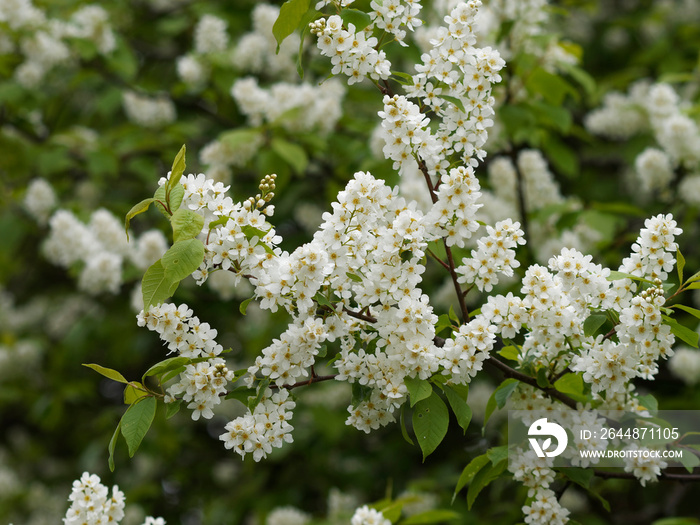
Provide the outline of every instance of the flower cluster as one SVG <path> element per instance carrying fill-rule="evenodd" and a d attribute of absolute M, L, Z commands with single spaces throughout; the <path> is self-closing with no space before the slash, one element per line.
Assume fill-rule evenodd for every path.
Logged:
<path fill-rule="evenodd" d="M 534 525 L 563 525 L 569 522 L 568 515 L 570 514 L 569 510 L 561 506 L 555 493 L 549 489 L 542 489 L 537 491 L 532 501 L 522 509 L 525 516 L 525 522 Z"/>
<path fill-rule="evenodd" d="M 38 224 L 43 225 L 48 221 L 50 214 L 57 204 L 57 198 L 51 185 L 45 179 L 34 179 L 27 188 L 23 204 L 28 213 L 36 220 Z"/>
<path fill-rule="evenodd" d="M 252 30 L 241 37 L 236 44 L 233 57 L 236 67 L 256 74 L 263 73 L 271 77 L 285 79 L 291 82 L 298 75 L 295 65 L 295 56 L 299 51 L 300 44 L 298 35 L 293 34 L 288 37 L 278 46 L 272 28 L 279 15 L 280 10 L 279 6 L 262 3 L 257 3 L 252 12 Z"/>
<path fill-rule="evenodd" d="M 291 132 L 310 131 L 316 129 L 327 132 L 335 126 L 342 113 L 341 104 L 346 90 L 338 80 L 331 79 L 318 86 L 305 82 L 297 85 L 283 82 L 277 83 L 268 88 L 261 88 L 253 77 L 246 77 L 235 82 L 231 90 L 232 95 L 242 113 L 247 116 L 252 126 L 258 126 L 264 123 L 274 123 Z"/>
<path fill-rule="evenodd" d="M 288 422 L 293 416 L 292 410 L 296 404 L 291 398 L 287 389 L 279 389 L 273 394 L 271 390 L 267 389 L 260 402 L 252 411 L 227 423 L 225 427 L 226 432 L 220 435 L 219 439 L 223 441 L 226 449 L 232 449 L 243 458 L 250 452 L 256 462 L 266 458 L 273 448 L 279 448 L 286 442 L 290 444 L 293 440 L 291 433 L 293 428 Z"/>
<path fill-rule="evenodd" d="M 482 369 L 484 361 L 489 357 L 489 353 L 494 347 L 496 327 L 487 321 L 487 316 L 479 316 L 461 326 L 453 339 L 447 339 L 442 349 L 443 354 L 439 362 L 443 370 L 443 374 L 450 376 L 450 381 L 457 384 L 466 384 Z"/>
<path fill-rule="evenodd" d="M 84 224 L 71 211 L 60 209 L 51 216 L 49 223 L 49 234 L 43 246 L 44 254 L 52 263 L 67 268 L 75 264 L 81 265 L 78 281 L 78 289 L 94 295 L 105 292 L 117 293 L 122 283 L 122 269 L 127 260 L 140 269 L 144 269 L 160 258 L 167 248 L 167 242 L 163 234 L 156 229 L 144 233 L 131 243 L 127 242 L 122 223 L 107 210 L 100 209 L 92 213 L 88 224 Z"/>
<path fill-rule="evenodd" d="M 675 264 L 675 256 L 670 252 L 674 252 L 678 249 L 674 238 L 682 233 L 672 215 L 668 214 L 650 218 L 645 221 L 645 228 L 641 231 L 636 243 L 632 246 L 633 254 L 623 260 L 619 270 L 640 277 L 650 279 L 657 279 L 665 280 Z"/>
<path fill-rule="evenodd" d="M 492 115 L 495 101 L 491 95 L 492 85 L 501 81 L 500 70 L 506 65 L 496 50 L 489 47 L 475 49 L 476 37 L 473 32 L 474 20 L 481 4 L 480 0 L 459 3 L 444 20 L 445 25 L 439 28 L 436 38 L 431 41 L 432 49 L 421 56 L 422 64 L 417 64 L 412 85 L 407 86 L 407 96 L 418 100 L 440 118 L 435 139 L 441 146 L 439 150 L 443 157 L 455 152 L 460 154 L 462 162 L 468 166 L 476 166 L 479 160 L 484 158 L 485 152 L 482 148 L 488 136 L 487 129 L 493 125 Z M 460 101 L 456 105 L 454 99 Z"/>
<path fill-rule="evenodd" d="M 683 347 L 675 350 L 673 355 L 669 361 L 669 368 L 672 373 L 687 384 L 692 386 L 700 382 L 700 351 L 687 347 Z"/>
<path fill-rule="evenodd" d="M 381 29 L 394 36 L 395 40 L 403 45 L 406 34 L 405 28 L 411 30 L 422 25 L 422 21 L 417 18 L 422 8 L 419 0 L 395 0 L 383 1 L 372 0 L 369 6 L 373 9 L 369 13 L 371 19 L 376 28 Z"/>
<path fill-rule="evenodd" d="M 200 416 L 209 419 L 213 417 L 213 407 L 221 403 L 221 396 L 225 394 L 227 383 L 233 379 L 233 372 L 227 369 L 224 359 L 218 357 L 224 350 L 215 340 L 217 332 L 206 323 L 202 323 L 185 304 L 177 306 L 168 303 L 156 306 L 151 306 L 148 311 L 141 311 L 137 317 L 138 324 L 158 333 L 161 339 L 166 343 L 170 351 L 191 359 L 208 358 L 204 361 L 185 365 L 185 370 L 179 375 L 179 381 L 168 388 L 166 401 L 171 402 L 181 398 L 192 411 L 192 420 L 198 420 Z"/>
<path fill-rule="evenodd" d="M 180 78 L 192 92 L 201 89 L 209 78 L 211 55 L 217 53 L 225 51 L 229 44 L 229 38 L 226 21 L 212 14 L 206 14 L 200 18 L 194 30 L 194 50 L 178 58 L 176 64 L 177 73 Z"/>
<path fill-rule="evenodd" d="M 603 102 L 603 106 L 588 115 L 585 122 L 586 126 L 592 133 L 615 139 L 625 139 L 633 135 L 648 131 L 652 133 L 659 147 L 648 147 L 636 158 L 634 175 L 645 195 L 653 193 L 667 199 L 671 198 L 668 189 L 676 178 L 676 169 L 682 165 L 689 173 L 680 181 L 677 196 L 692 205 L 700 202 L 700 136 L 700 129 L 695 121 L 684 112 L 684 103 L 670 84 L 641 81 L 631 86 L 627 95 L 617 92 L 608 93 Z"/>
<path fill-rule="evenodd" d="M 20 85 L 29 88 L 35 88 L 54 67 L 71 63 L 80 53 L 71 47 L 71 40 L 79 40 L 93 45 L 97 52 L 108 56 L 116 47 L 116 39 L 109 22 L 109 13 L 100 5 L 85 5 L 74 11 L 68 19 L 50 18 L 45 10 L 34 5 L 31 0 L 19 2 L 5 2 L 0 7 L 0 22 L 9 27 L 9 31 L 4 32 L 0 48 L 4 52 L 13 51 L 17 43 L 24 59 L 14 71 L 14 76 Z"/>
<path fill-rule="evenodd" d="M 206 14 L 200 19 L 195 28 L 194 35 L 194 43 L 195 51 L 200 54 L 204 54 L 218 52 L 225 50 L 228 44 L 227 22 L 214 15 Z"/>
<path fill-rule="evenodd" d="M 391 65 L 387 59 L 384 51 L 378 51 L 374 48 L 379 45 L 377 38 L 366 35 L 372 31 L 356 31 L 355 26 L 349 22 L 347 29 L 343 29 L 343 23 L 339 15 L 334 15 L 326 19 L 322 18 L 310 24 L 311 32 L 318 37 L 318 48 L 324 56 L 330 57 L 333 65 L 332 74 L 343 74 L 348 76 L 348 84 L 353 84 L 361 81 L 367 76 L 373 80 L 388 79 Z"/>
<path fill-rule="evenodd" d="M 148 128 L 159 128 L 176 121 L 176 109 L 171 99 L 165 94 L 158 95 L 153 97 L 131 91 L 123 91 L 123 106 L 128 119 L 135 124 Z"/>
<path fill-rule="evenodd" d="M 108 488 L 100 483 L 100 478 L 96 475 L 91 475 L 85 472 L 80 479 L 73 482 L 73 487 L 69 500 L 71 504 L 63 521 L 66 525 L 81 525 L 85 524 L 94 525 L 107 522 L 113 522 L 118 523 L 124 516 L 125 497 L 116 485 L 112 488 L 112 494 L 110 498 Z"/>
<path fill-rule="evenodd" d="M 655 482 L 663 469 L 667 467 L 667 463 L 654 453 L 648 447 L 641 447 L 636 444 L 633 444 L 625 449 L 631 453 L 625 455 L 625 465 L 624 470 L 627 472 L 632 472 L 639 481 L 642 486 L 645 486 L 647 481 Z"/>
<path fill-rule="evenodd" d="M 515 252 L 513 248 L 526 243 L 518 222 L 513 223 L 510 218 L 495 224 L 495 227 L 487 226 L 487 235 L 477 240 L 477 249 L 471 251 L 471 258 L 463 258 L 462 265 L 455 270 L 460 276 L 457 282 L 475 284 L 479 290 L 489 292 L 499 281 L 498 274 L 501 273 L 509 277 L 513 276 L 513 269 L 519 267 L 520 263 L 515 258 Z"/>
<path fill-rule="evenodd" d="M 490 162 L 488 168 L 489 185 L 496 196 L 509 204 L 513 207 L 517 207 L 519 198 L 517 169 L 522 179 L 522 190 L 525 207 L 528 212 L 532 212 L 542 208 L 556 204 L 560 204 L 563 200 L 558 186 L 553 175 L 547 166 L 547 162 L 540 151 L 526 148 L 518 153 L 517 162 L 517 168 L 508 157 L 497 157 Z"/>
<path fill-rule="evenodd" d="M 97 475 L 84 472 L 80 479 L 73 482 L 72 492 L 69 498 L 71 505 L 62 521 L 67 525 L 100 525 L 108 523 L 118 524 L 124 517 L 125 500 L 123 492 L 119 490 L 119 486 L 113 485 L 111 497 L 108 488 L 102 484 L 100 479 Z M 163 518 L 147 517 L 142 525 L 165 525 Z"/>
<path fill-rule="evenodd" d="M 364 505 L 356 510 L 351 519 L 351 525 L 390 525 L 390 520 L 386 519 L 381 512 Z"/>

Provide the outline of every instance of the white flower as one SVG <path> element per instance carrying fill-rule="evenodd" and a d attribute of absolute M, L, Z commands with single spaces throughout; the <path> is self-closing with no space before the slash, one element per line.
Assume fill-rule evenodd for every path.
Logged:
<path fill-rule="evenodd" d="M 391 521 L 384 517 L 382 513 L 365 505 L 357 509 L 351 519 L 351 525 L 391 525 Z"/>
<path fill-rule="evenodd" d="M 200 19 L 195 28 L 195 41 L 194 46 L 197 53 L 203 54 L 222 51 L 227 47 L 229 39 L 227 31 L 227 22 L 211 14 L 206 14 Z"/>
<path fill-rule="evenodd" d="M 27 188 L 23 204 L 25 208 L 30 214 L 39 224 L 44 225 L 48 220 L 50 214 L 56 204 L 56 197 L 52 187 L 45 179 L 34 179 Z"/>

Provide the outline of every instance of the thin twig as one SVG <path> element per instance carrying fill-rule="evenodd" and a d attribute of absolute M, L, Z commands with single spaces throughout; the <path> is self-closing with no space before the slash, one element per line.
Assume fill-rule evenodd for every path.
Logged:
<path fill-rule="evenodd" d="M 427 251 L 428 254 L 433 257 L 433 259 L 437 261 L 440 264 L 446 269 L 450 272 L 450 268 L 448 264 L 446 263 L 435 254 L 432 250 L 428 248 Z"/>

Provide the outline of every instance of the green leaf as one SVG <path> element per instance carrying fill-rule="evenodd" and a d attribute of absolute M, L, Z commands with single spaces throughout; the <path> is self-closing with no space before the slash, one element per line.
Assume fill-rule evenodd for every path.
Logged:
<path fill-rule="evenodd" d="M 687 306 L 680 304 L 676 304 L 671 307 L 674 308 L 678 308 L 689 313 L 695 317 L 700 319 L 700 310 Z"/>
<path fill-rule="evenodd" d="M 349 24 L 355 25 L 355 32 L 358 33 L 366 28 L 371 22 L 371 18 L 369 14 L 356 9 L 348 9 L 350 8 L 341 10 L 340 16 L 347 28 Z"/>
<path fill-rule="evenodd" d="M 414 445 L 413 441 L 410 437 L 406 428 L 405 419 L 405 404 L 402 404 L 400 414 L 400 422 L 401 432 L 403 437 L 410 445 Z"/>
<path fill-rule="evenodd" d="M 686 282 L 687 283 L 693 282 L 699 280 L 700 280 L 700 271 L 698 271 L 689 278 L 688 279 Z"/>
<path fill-rule="evenodd" d="M 679 280 L 679 283 L 683 283 L 683 270 L 685 266 L 685 259 L 680 250 L 681 249 L 677 249 L 676 251 L 677 255 L 676 260 L 677 258 L 677 272 Z"/>
<path fill-rule="evenodd" d="M 277 154 L 286 162 L 290 165 L 296 174 L 301 175 L 304 173 L 308 165 L 308 158 L 305 151 L 301 146 L 279 138 L 276 138 L 271 141 L 271 149 Z"/>
<path fill-rule="evenodd" d="M 259 142 L 262 133 L 257 129 L 243 128 L 241 129 L 235 129 L 221 133 L 218 137 L 218 141 L 227 149 L 235 151 L 239 150 L 243 146 Z"/>
<path fill-rule="evenodd" d="M 647 394 L 642 396 L 637 396 L 637 401 L 640 405 L 648 410 L 652 413 L 658 411 L 658 402 L 655 397 L 651 394 Z"/>
<path fill-rule="evenodd" d="M 507 359 L 514 361 L 519 361 L 519 351 L 517 347 L 512 345 L 510 345 L 502 348 L 498 353 L 498 354 Z"/>
<path fill-rule="evenodd" d="M 413 77 L 409 74 L 401 71 L 392 71 L 390 75 L 398 77 L 398 83 L 402 84 L 403 85 L 413 85 L 414 83 Z"/>
<path fill-rule="evenodd" d="M 543 101 L 534 99 L 528 103 L 532 107 L 540 122 L 548 126 L 556 129 L 564 134 L 568 134 L 572 125 L 572 117 L 570 111 L 561 106 L 556 106 Z"/>
<path fill-rule="evenodd" d="M 247 405 L 248 398 L 256 395 L 256 389 L 250 387 L 240 386 L 227 393 L 224 399 L 235 399 L 239 401 L 245 405 Z"/>
<path fill-rule="evenodd" d="M 121 383 L 127 384 L 128 382 L 121 373 L 115 370 L 104 367 L 97 364 L 83 364 L 83 366 L 90 368 L 102 375 L 108 378 Z"/>
<path fill-rule="evenodd" d="M 118 436 L 120 432 L 121 426 L 121 420 L 117 426 L 109 443 L 108 448 L 109 455 L 108 462 L 109 468 L 112 473 L 115 469 L 114 457 L 114 453 Z"/>
<path fill-rule="evenodd" d="M 403 502 L 398 501 L 383 505 L 374 505 L 375 509 L 382 513 L 385 519 L 389 520 L 392 524 L 397 522 L 401 515 L 402 510 L 403 506 Z"/>
<path fill-rule="evenodd" d="M 186 366 L 181 366 L 181 367 L 173 369 L 164 373 L 163 374 L 158 382 L 163 385 L 175 377 L 181 374 L 185 370 Z M 193 361 L 191 359 L 190 363 Z"/>
<path fill-rule="evenodd" d="M 683 449 L 681 458 L 679 460 L 689 473 L 693 472 L 694 467 L 700 465 L 700 458 L 696 455 L 689 449 Z"/>
<path fill-rule="evenodd" d="M 351 398 L 351 403 L 353 406 L 357 406 L 364 401 L 369 399 L 373 391 L 372 387 L 369 387 L 356 382 L 352 383 L 351 390 L 352 393 Z"/>
<path fill-rule="evenodd" d="M 558 65 L 562 69 L 577 83 L 581 86 L 589 97 L 595 94 L 596 90 L 596 81 L 587 71 L 573 64 L 566 64 L 563 62 L 559 62 Z"/>
<path fill-rule="evenodd" d="M 525 85 L 528 90 L 534 94 L 540 94 L 548 102 L 556 106 L 561 106 L 567 94 L 571 96 L 578 101 L 579 95 L 575 88 L 568 82 L 559 76 L 549 72 L 541 67 L 537 67 L 527 78 Z"/>
<path fill-rule="evenodd" d="M 302 19 L 309 9 L 309 4 L 310 0 L 287 0 L 281 7 L 279 15 L 272 28 L 274 36 L 277 42 L 277 52 L 279 52 L 281 43 L 290 35 L 291 35 L 298 26 Z"/>
<path fill-rule="evenodd" d="M 536 379 L 537 385 L 541 388 L 549 388 L 550 384 L 548 376 L 548 369 L 546 366 L 542 366 L 537 370 Z M 501 408 L 503 407 L 498 407 Z"/>
<path fill-rule="evenodd" d="M 210 231 L 220 226 L 226 225 L 227 223 L 230 219 L 231 218 L 227 216 L 223 216 L 218 219 L 210 222 L 208 225 L 208 230 Z"/>
<path fill-rule="evenodd" d="M 431 396 L 433 391 L 429 381 L 417 378 L 406 377 L 404 380 L 410 396 L 410 407 L 414 407 L 416 403 Z"/>
<path fill-rule="evenodd" d="M 358 275 L 353 273 L 347 272 L 346 271 L 346 276 L 353 281 L 357 282 L 361 282 L 364 280 Z"/>
<path fill-rule="evenodd" d="M 446 434 L 449 422 L 449 413 L 445 404 L 436 392 L 433 392 L 431 396 L 418 402 L 415 406 L 412 418 L 414 432 L 423 454 L 423 460 L 436 449 Z"/>
<path fill-rule="evenodd" d="M 150 396 L 141 399 L 129 407 L 121 419 L 121 431 L 127 443 L 129 453 L 129 457 L 133 457 L 140 445 L 143 438 L 148 431 L 155 415 L 156 407 L 156 398 Z"/>
<path fill-rule="evenodd" d="M 466 113 L 466 111 L 462 100 L 458 98 L 453 96 L 446 95 L 441 94 L 439 97 L 448 101 L 452 103 L 464 113 Z"/>
<path fill-rule="evenodd" d="M 186 146 L 184 143 L 180 150 L 176 156 L 172 165 L 170 177 L 168 183 L 168 194 L 178 184 L 183 174 L 186 167 L 185 158 L 186 150 Z"/>
<path fill-rule="evenodd" d="M 589 468 L 567 467 L 559 470 L 562 474 L 573 482 L 577 484 L 587 490 L 589 490 L 590 482 L 594 475 L 594 471 Z"/>
<path fill-rule="evenodd" d="M 319 305 L 328 307 L 329 308 L 334 312 L 335 312 L 335 308 L 332 302 L 327 298 L 320 292 L 317 292 L 313 298 Z"/>
<path fill-rule="evenodd" d="M 575 150 L 574 150 L 552 133 L 547 133 L 541 145 L 542 150 L 544 151 L 554 168 L 564 175 L 570 178 L 575 178 L 579 173 L 580 169 L 578 156 Z"/>
<path fill-rule="evenodd" d="M 116 73 L 122 79 L 128 82 L 134 78 L 138 71 L 138 61 L 131 46 L 124 38 L 117 34 L 116 43 L 116 49 L 104 56 L 104 58 L 110 70 Z"/>
<path fill-rule="evenodd" d="M 166 195 L 166 185 L 159 187 L 154 194 L 154 199 L 161 202 L 155 202 L 156 207 L 168 220 L 172 214 L 179 209 L 180 206 L 184 197 L 184 188 L 180 183 L 170 190 L 169 196 Z M 169 200 L 169 211 L 159 203 L 162 202 L 168 204 Z"/>
<path fill-rule="evenodd" d="M 588 398 L 584 393 L 584 383 L 580 374 L 574 373 L 567 373 L 557 380 L 553 385 L 556 390 L 569 396 L 577 401 L 585 402 Z"/>
<path fill-rule="evenodd" d="M 260 403 L 270 383 L 270 379 L 263 379 L 259 384 L 257 388 L 257 393 L 255 397 L 251 396 L 248 400 L 247 406 L 251 413 L 254 411 L 256 406 Z"/>
<path fill-rule="evenodd" d="M 189 239 L 187 240 L 177 241 L 163 256 L 161 260 L 164 271 L 164 278 L 172 282 L 177 282 L 183 280 L 198 269 L 204 258 L 205 249 L 203 243 L 197 239 Z"/>
<path fill-rule="evenodd" d="M 166 419 L 170 419 L 171 418 L 176 414 L 178 413 L 181 407 L 182 400 L 178 400 L 170 403 L 166 403 L 165 405 L 166 409 Z"/>
<path fill-rule="evenodd" d="M 130 382 L 124 389 L 123 397 L 125 405 L 131 405 L 139 399 L 148 395 L 148 393 L 144 390 L 144 386 L 138 382 Z"/>
<path fill-rule="evenodd" d="M 157 260 L 146 272 L 142 280 L 142 290 L 144 309 L 147 310 L 152 305 L 160 304 L 173 295 L 179 282 L 174 282 L 170 279 L 166 278 L 164 269 L 161 260 Z"/>
<path fill-rule="evenodd" d="M 626 278 L 629 279 L 640 282 L 644 282 L 650 284 L 654 284 L 653 282 L 645 278 L 640 277 L 627 273 L 616 271 L 611 271 L 607 279 L 608 281 L 612 281 Z"/>
<path fill-rule="evenodd" d="M 509 452 L 509 448 L 506 444 L 502 446 L 494 447 L 488 450 L 486 454 L 490 461 L 493 466 L 497 465 L 503 460 L 507 459 Z"/>
<path fill-rule="evenodd" d="M 250 302 L 254 300 L 254 296 L 245 300 L 240 304 L 239 309 L 240 313 L 245 316 L 246 314 L 247 308 L 250 303 Z"/>
<path fill-rule="evenodd" d="M 165 373 L 182 367 L 190 362 L 189 358 L 183 356 L 179 356 L 166 359 L 157 363 L 149 368 L 142 376 L 142 381 L 147 377 L 161 375 Z"/>
<path fill-rule="evenodd" d="M 671 332 L 677 337 L 694 348 L 698 348 L 699 337 L 700 337 L 698 333 L 680 324 L 670 317 L 663 315 L 663 322 L 671 328 Z"/>
<path fill-rule="evenodd" d="M 480 492 L 489 484 L 494 480 L 498 478 L 505 469 L 507 465 L 507 460 L 503 460 L 495 465 L 490 465 L 483 468 L 477 472 L 469 486 L 467 494 L 467 501 L 468 509 L 471 510 L 473 504 Z"/>
<path fill-rule="evenodd" d="M 472 460 L 463 470 L 458 481 L 453 494 L 452 501 L 453 502 L 458 494 L 466 484 L 470 482 L 479 471 L 490 462 L 487 454 L 483 454 L 472 459 Z"/>
<path fill-rule="evenodd" d="M 450 306 L 448 314 L 450 320 L 451 319 L 455 324 L 459 325 L 460 323 L 459 319 L 454 309 L 453 305 L 450 305 Z"/>
<path fill-rule="evenodd" d="M 483 424 L 482 429 L 482 437 L 485 433 L 486 425 L 492 414 L 495 410 L 497 406 L 495 398 L 495 391 L 489 398 L 486 405 Z"/>
<path fill-rule="evenodd" d="M 258 228 L 254 227 L 250 225 L 245 225 L 241 226 L 241 231 L 245 234 L 247 239 L 251 240 L 255 237 L 262 239 L 266 234 L 266 232 Z"/>
<path fill-rule="evenodd" d="M 204 223 L 204 217 L 193 211 L 183 208 L 179 208 L 170 218 L 171 224 L 173 231 L 173 238 L 175 242 L 192 239 L 201 233 Z"/>
<path fill-rule="evenodd" d="M 128 232 L 130 224 L 130 220 L 137 215 L 146 211 L 155 200 L 154 198 L 149 198 L 143 200 L 139 203 L 133 206 L 126 216 L 125 221 L 125 229 L 128 241 Z"/>
<path fill-rule="evenodd" d="M 445 385 L 442 387 L 445 394 L 459 425 L 465 433 L 470 423 L 472 416 L 472 412 L 466 401 L 466 396 L 463 397 L 449 385 Z"/>
<path fill-rule="evenodd" d="M 512 394 L 517 387 L 519 383 L 517 379 L 509 378 L 504 380 L 494 393 L 494 397 L 498 408 L 503 408 L 508 399 Z"/>
<path fill-rule="evenodd" d="M 460 519 L 461 515 L 454 511 L 443 509 L 435 509 L 415 514 L 401 521 L 401 525 L 418 525 L 431 524 Z"/>
<path fill-rule="evenodd" d="M 595 336 L 597 331 L 604 325 L 607 320 L 607 316 L 603 314 L 591 314 L 584 322 L 583 326 L 584 332 L 585 337 L 591 337 Z"/>
<path fill-rule="evenodd" d="M 300 80 L 304 78 L 303 62 L 302 64 L 304 52 L 304 45 L 306 36 L 310 34 L 310 29 L 309 24 L 317 18 L 321 14 L 314 9 L 310 9 L 302 19 L 299 26 L 300 38 L 299 46 L 296 63 L 297 70 Z"/>

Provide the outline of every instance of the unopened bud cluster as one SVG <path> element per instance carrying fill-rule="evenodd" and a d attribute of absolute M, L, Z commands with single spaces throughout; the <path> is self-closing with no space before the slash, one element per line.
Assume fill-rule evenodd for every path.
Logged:
<path fill-rule="evenodd" d="M 258 186 L 261 193 L 256 194 L 255 196 L 248 199 L 243 203 L 246 210 L 259 209 L 267 215 L 271 215 L 272 212 L 268 213 L 267 209 L 264 209 L 269 201 L 275 196 L 274 191 L 276 187 L 275 182 L 278 175 L 274 174 L 265 176 Z"/>

